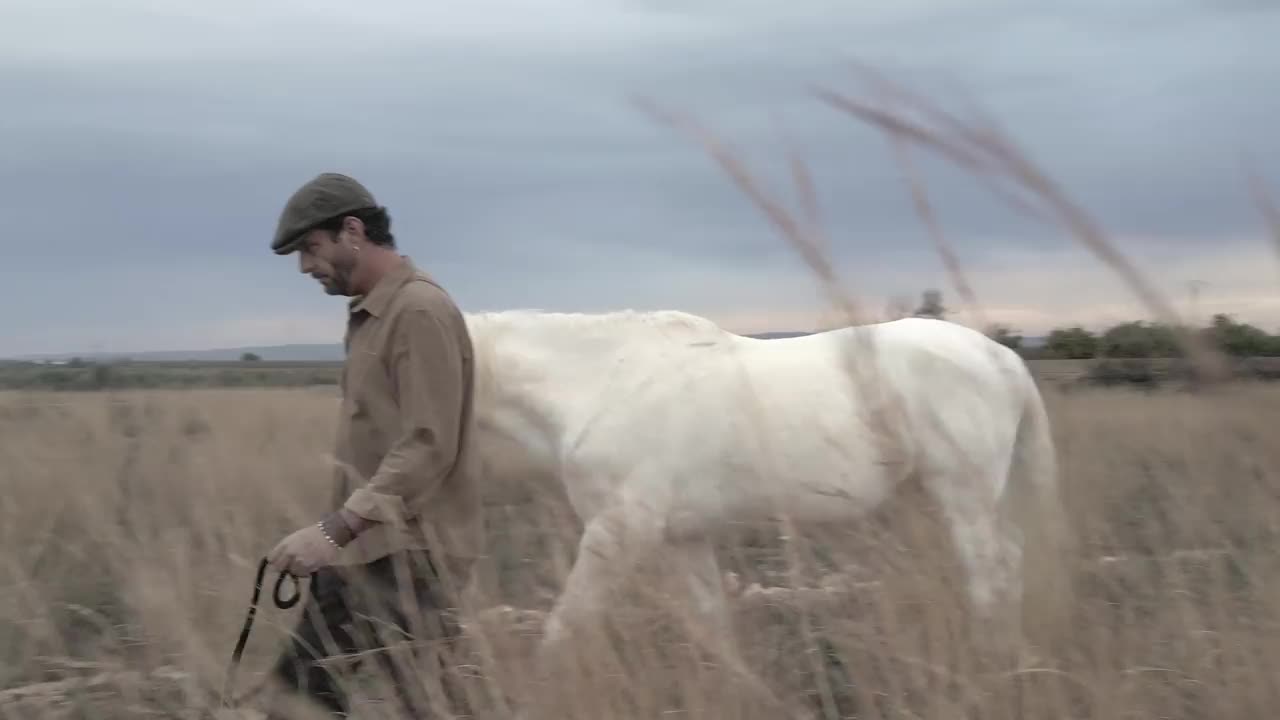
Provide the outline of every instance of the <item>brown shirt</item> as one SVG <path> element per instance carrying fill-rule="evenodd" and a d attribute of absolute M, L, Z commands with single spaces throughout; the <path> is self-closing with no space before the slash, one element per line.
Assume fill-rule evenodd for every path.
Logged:
<path fill-rule="evenodd" d="M 365 563 L 403 548 L 425 548 L 452 566 L 460 560 L 465 568 L 479 554 L 481 526 L 479 493 L 470 470 L 469 431 L 472 409 L 473 355 L 465 320 L 449 295 L 407 257 L 365 296 L 352 300 L 346 338 L 347 356 L 341 382 L 343 399 L 336 448 L 335 504 L 376 522 L 342 551 L 338 563 Z"/>

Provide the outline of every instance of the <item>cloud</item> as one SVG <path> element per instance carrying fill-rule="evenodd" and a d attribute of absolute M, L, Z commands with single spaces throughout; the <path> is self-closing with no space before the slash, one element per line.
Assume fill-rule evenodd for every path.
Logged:
<path fill-rule="evenodd" d="M 479 0 L 469 3 L 231 2 L 201 6 L 130 0 L 110 5 L 55 0 L 0 10 L 0 87 L 5 89 L 0 199 L 10 239 L 1 280 L 20 297 L 39 298 L 40 312 L 20 316 L 0 343 L 0 354 L 81 349 L 87 343 L 132 350 L 223 343 L 338 339 L 342 308 L 266 249 L 281 204 L 298 183 L 332 168 L 357 175 L 390 207 L 403 248 L 474 309 L 526 306 L 588 310 L 621 307 L 680 307 L 747 324 L 807 318 L 817 295 L 805 266 L 699 147 L 636 111 L 629 99 L 639 94 L 691 111 L 740 149 L 767 184 L 790 197 L 781 136 L 795 141 L 812 165 L 841 270 L 867 295 L 883 298 L 946 283 L 882 137 L 812 98 L 814 84 L 853 90 L 848 60 L 869 61 L 961 108 L 970 97 L 1005 127 L 1050 174 L 1146 262 L 1189 265 L 1245 249 L 1261 227 L 1238 164 L 1242 152 L 1260 169 L 1280 167 L 1280 144 L 1271 128 L 1280 103 L 1268 89 L 1280 66 L 1277 13 L 1202 0 L 1034 6 L 1002 0 L 912 0 L 870 8 L 823 0 L 802 3 L 642 0 Z M 1045 274 L 1069 239 L 1008 209 L 969 176 L 920 156 L 944 228 L 975 273 Z M 1033 285 L 999 300 L 1011 317 L 1048 317 L 1054 305 Z"/>

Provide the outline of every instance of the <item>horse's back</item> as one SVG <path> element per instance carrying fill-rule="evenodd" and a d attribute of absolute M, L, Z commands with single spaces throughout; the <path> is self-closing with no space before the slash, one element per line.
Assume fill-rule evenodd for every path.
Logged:
<path fill-rule="evenodd" d="M 682 444 L 680 437 L 713 451 L 718 438 L 727 443 L 741 442 L 740 433 L 753 432 L 783 453 L 785 448 L 802 448 L 831 439 L 822 435 L 844 433 L 843 445 L 861 451 L 857 438 L 870 435 L 866 410 L 897 402 L 911 415 L 937 411 L 972 412 L 976 408 L 1021 403 L 1025 366 L 1016 353 L 970 328 L 941 320 L 909 318 L 890 322 L 837 329 L 798 337 L 762 340 L 729 334 L 702 336 L 699 342 L 648 350 L 628 357 L 628 376 L 611 389 L 619 394 L 607 402 L 620 433 L 630 429 L 629 444 L 648 438 L 665 447 Z"/>
<path fill-rule="evenodd" d="M 795 375 L 798 383 L 803 375 L 825 382 L 828 374 L 866 373 L 866 379 L 892 388 L 899 394 L 935 394 L 958 382 L 971 387 L 993 385 L 1006 386 L 1014 376 L 1025 373 L 1025 365 L 1015 352 L 968 327 L 943 320 L 913 317 L 880 323 L 842 328 L 798 337 L 769 340 L 738 338 L 736 342 L 741 365 L 762 374 L 786 371 Z"/>
<path fill-rule="evenodd" d="M 959 446 L 975 450 L 985 447 L 996 452 L 1008 442 L 1034 384 L 1020 355 L 971 328 L 939 319 L 907 318 L 895 321 L 839 329 L 803 337 L 758 342 L 749 346 L 740 362 L 754 380 L 752 389 L 768 397 L 759 404 L 782 420 L 789 417 L 798 437 L 791 440 L 803 446 L 802 433 L 835 433 L 840 427 L 845 429 L 844 445 L 858 452 L 891 453 L 901 458 L 918 451 L 944 463 L 946 448 Z M 885 448 L 886 440 L 897 447 Z"/>

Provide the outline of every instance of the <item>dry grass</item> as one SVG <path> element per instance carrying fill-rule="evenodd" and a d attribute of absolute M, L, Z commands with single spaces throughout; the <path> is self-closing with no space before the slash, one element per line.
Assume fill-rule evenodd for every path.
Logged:
<path fill-rule="evenodd" d="M 807 594 L 748 591 L 738 599 L 737 620 L 750 663 L 783 707 L 820 717 L 824 707 L 842 717 L 1014 718 L 1112 717 L 1255 718 L 1280 701 L 1271 683 L 1280 668 L 1280 561 L 1274 552 L 1280 515 L 1280 449 L 1265 430 L 1280 420 L 1280 388 L 1243 386 L 1206 396 L 1093 391 L 1049 395 L 1064 467 L 1064 489 L 1082 551 L 1073 570 L 1082 589 L 1071 633 L 1037 672 L 990 674 L 960 639 L 963 617 L 949 553 L 932 532 L 897 508 L 859 527 L 807 536 L 811 547 L 759 529 L 723 554 L 744 585 L 820 588 Z M 334 419 L 334 398 L 326 392 L 248 390 L 0 396 L 0 467 L 3 471 L 0 636 L 4 688 L 80 677 L 81 681 L 0 696 L 0 713 L 13 717 L 194 717 L 213 702 L 246 607 L 256 558 L 284 533 L 315 517 L 325 500 L 324 459 Z M 740 703 L 745 693 L 714 663 L 697 657 L 693 636 L 655 595 L 634 589 L 616 608 L 613 640 L 591 644 L 588 667 L 558 693 L 565 717 L 780 717 L 776 709 Z M 535 503 L 490 507 L 495 553 L 470 604 L 473 639 L 464 649 L 476 717 L 504 717 L 503 703 L 524 697 L 530 639 L 484 608 L 503 605 L 545 610 L 564 568 L 574 530 Z M 266 664 L 293 615 L 266 605 L 259 616 L 240 677 L 243 689 Z M 857 581 L 852 592 L 829 589 Z"/>
<path fill-rule="evenodd" d="M 612 608 L 610 631 L 584 643 L 577 672 L 538 693 L 528 655 L 539 610 L 546 610 L 569 563 L 577 529 L 549 497 L 495 490 L 489 508 L 492 552 L 462 610 L 468 637 L 453 661 L 476 718 L 504 717 L 535 694 L 557 718 L 701 717 L 1018 718 L 1255 718 L 1278 701 L 1270 681 L 1280 668 L 1279 562 L 1275 558 L 1280 449 L 1263 433 L 1280 415 L 1280 389 L 1240 385 L 1203 395 L 1085 391 L 1048 394 L 1060 452 L 1068 513 L 1080 543 L 1068 571 L 1080 589 L 1070 626 L 1035 667 L 1012 672 L 993 666 L 968 643 L 954 560 L 927 512 L 916 512 L 913 495 L 859 526 L 833 529 L 749 528 L 722 548 L 725 565 L 736 573 L 735 622 L 758 684 L 748 685 L 701 652 L 696 629 L 641 576 Z M 225 663 L 242 621 L 256 559 L 284 534 L 316 518 L 327 500 L 326 462 L 336 406 L 330 393 L 310 391 L 227 390 L 84 395 L 0 395 L 0 466 L 6 491 L 0 498 L 0 589 L 0 689 L 0 717 L 203 717 L 216 703 Z M 1178 324 L 1172 306 L 1091 220 L 993 126 L 969 125 L 882 81 L 875 82 L 884 106 L 828 91 L 818 93 L 826 103 L 882 130 L 893 143 L 917 208 L 961 295 L 982 314 L 905 150 L 907 144 L 932 151 L 971 171 L 1019 209 L 1056 222 L 1123 278 L 1158 317 Z M 649 105 L 650 112 L 696 138 L 808 263 L 832 302 L 854 322 L 868 320 L 832 271 L 811 179 L 794 153 L 791 165 L 804 216 L 799 220 L 768 194 L 714 135 L 690 119 Z M 266 605 L 260 613 L 241 677 L 266 666 L 293 617 Z M 1186 338 L 1191 357 L 1211 369 L 1214 354 Z M 1256 183 L 1257 201 L 1274 230 L 1275 210 Z M 507 604 L 534 611 L 530 624 L 501 611 Z M 383 717 L 382 705 L 368 704 L 366 717 Z"/>

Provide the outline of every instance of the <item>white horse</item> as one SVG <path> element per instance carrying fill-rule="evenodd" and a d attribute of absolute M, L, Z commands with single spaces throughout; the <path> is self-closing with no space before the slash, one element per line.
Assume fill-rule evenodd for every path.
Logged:
<path fill-rule="evenodd" d="M 692 605 L 725 654 L 736 655 L 721 574 L 710 541 L 730 522 L 776 519 L 852 523 L 880 505 L 908 481 L 917 481 L 936 499 L 967 574 L 967 595 L 979 618 L 998 623 L 1018 622 L 1023 588 L 1023 568 L 1051 573 L 1065 571 L 1053 555 L 1066 532 L 1057 497 L 1055 452 L 1042 397 L 1020 356 L 976 331 L 946 321 L 912 318 L 785 339 L 761 340 L 730 334 L 707 320 L 681 312 L 578 314 L 511 311 L 468 315 L 478 360 L 475 443 L 489 480 L 505 475 L 517 482 L 539 475 L 560 481 L 584 528 L 572 572 L 546 623 L 542 651 L 555 649 L 573 624 L 603 610 L 606 594 L 633 562 L 660 552 L 665 569 L 683 574 Z"/>

